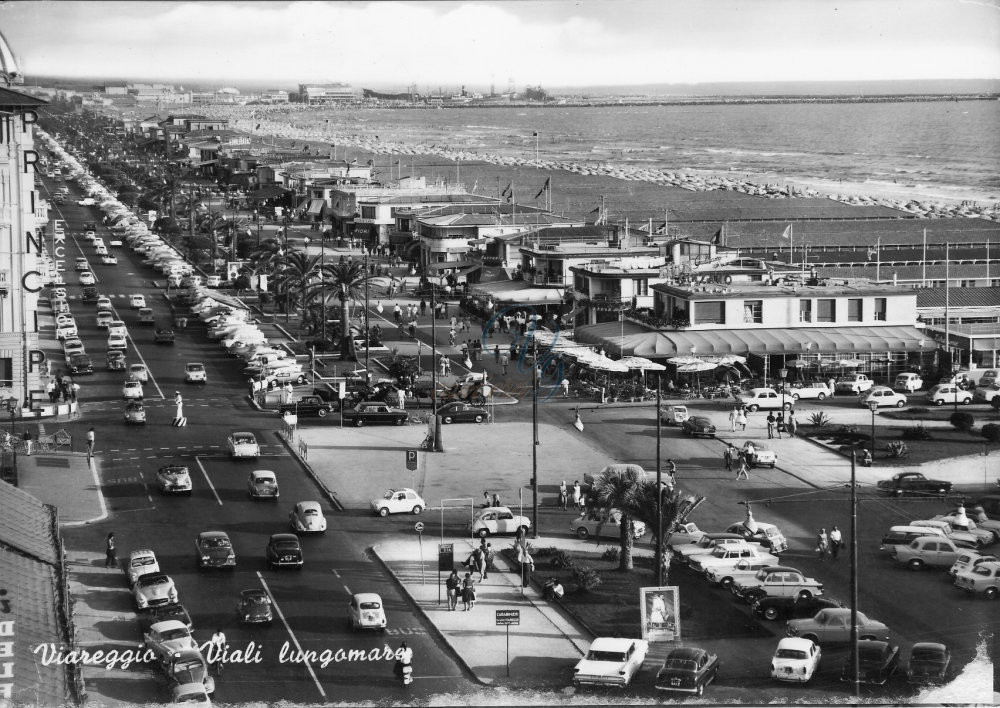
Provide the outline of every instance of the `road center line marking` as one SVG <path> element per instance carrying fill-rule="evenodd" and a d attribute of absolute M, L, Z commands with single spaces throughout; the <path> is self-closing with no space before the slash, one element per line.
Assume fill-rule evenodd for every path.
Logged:
<path fill-rule="evenodd" d="M 284 615 L 276 599 L 270 590 L 260 571 L 255 571 L 258 579 L 270 598 L 275 610 L 301 657 L 305 658 L 305 653 L 302 649 L 300 643 L 288 624 Z M 307 661 L 303 661 L 321 696 L 325 698 L 326 694 L 315 673 L 311 664 Z"/>
<path fill-rule="evenodd" d="M 341 577 L 337 570 L 335 569 L 331 569 L 331 571 L 338 579 Z"/>
<path fill-rule="evenodd" d="M 217 492 L 200 460 L 199 456 L 195 455 L 195 460 L 203 474 L 209 486 L 219 505 L 222 506 L 223 504 Z"/>
<path fill-rule="evenodd" d="M 345 590 L 349 596 L 352 596 L 353 594 L 350 589 L 345 583 L 343 586 Z"/>

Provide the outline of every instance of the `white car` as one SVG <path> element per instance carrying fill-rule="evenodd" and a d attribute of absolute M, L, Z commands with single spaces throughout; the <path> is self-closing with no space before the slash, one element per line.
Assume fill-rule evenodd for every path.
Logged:
<path fill-rule="evenodd" d="M 64 353 L 67 359 L 74 354 L 81 354 L 85 353 L 85 348 L 83 342 L 78 338 L 68 338 L 63 342 Z"/>
<path fill-rule="evenodd" d="M 791 410 L 795 401 L 791 396 L 785 395 L 784 396 L 773 388 L 755 388 L 740 397 L 740 402 L 742 402 L 748 412 L 753 412 L 760 410 Z"/>
<path fill-rule="evenodd" d="M 152 550 L 146 549 L 131 551 L 126 571 L 129 585 L 134 585 L 138 578 L 143 575 L 153 573 L 160 573 L 160 568 L 155 554 Z"/>
<path fill-rule="evenodd" d="M 868 407 L 870 402 L 875 402 L 878 407 L 889 406 L 900 408 L 907 404 L 907 399 L 906 395 L 897 392 L 886 386 L 875 386 L 859 396 L 860 405 L 864 407 Z"/>
<path fill-rule="evenodd" d="M 144 574 L 139 577 L 133 586 L 133 595 L 136 607 L 140 611 L 155 607 L 176 604 L 178 600 L 178 595 L 173 580 L 165 574 L 160 572 Z M 183 623 L 175 621 L 177 625 L 187 629 Z"/>
<path fill-rule="evenodd" d="M 528 530 L 531 524 L 530 519 L 524 516 L 516 515 L 507 507 L 499 506 L 485 509 L 477 513 L 471 525 L 471 530 L 475 535 L 484 538 L 490 535 L 505 534 L 516 534 L 519 529 Z"/>
<path fill-rule="evenodd" d="M 124 400 L 143 400 L 143 388 L 141 383 L 137 381 L 126 381 L 123 385 L 122 394 Z"/>
<path fill-rule="evenodd" d="M 74 268 L 76 272 L 82 272 L 89 271 L 89 263 L 85 257 L 79 257 L 75 259 L 75 264 Z"/>
<path fill-rule="evenodd" d="M 959 404 L 966 405 L 971 403 L 973 397 L 971 393 L 962 389 L 953 383 L 935 385 L 927 394 L 927 402 L 937 406 L 941 406 L 945 404 Z"/>
<path fill-rule="evenodd" d="M 348 622 L 353 630 L 372 629 L 383 632 L 386 628 L 387 621 L 382 600 L 378 594 L 372 593 L 357 593 L 352 596 L 348 606 Z"/>
<path fill-rule="evenodd" d="M 106 265 L 117 265 L 118 261 L 116 256 L 112 254 L 108 254 L 103 256 L 102 263 Z"/>
<path fill-rule="evenodd" d="M 269 470 L 256 470 L 251 472 L 248 478 L 248 493 L 251 499 L 272 499 L 278 501 L 280 493 L 275 473 Z"/>
<path fill-rule="evenodd" d="M 586 655 L 574 667 L 573 685 L 578 687 L 582 685 L 627 686 L 641 668 L 648 650 L 648 641 L 638 639 L 601 637 L 593 641 Z"/>
<path fill-rule="evenodd" d="M 776 466 L 777 454 L 766 442 L 758 440 L 749 440 L 744 443 L 743 450 L 745 458 L 748 464 L 752 468 L 767 465 L 773 469 Z"/>
<path fill-rule="evenodd" d="M 181 465 L 168 465 L 159 468 L 157 472 L 157 482 L 161 493 L 166 494 L 184 494 L 190 496 L 192 493 L 192 482 L 188 467 Z"/>
<path fill-rule="evenodd" d="M 129 367 L 127 376 L 129 380 L 136 381 L 143 383 L 147 383 L 149 379 L 149 374 L 147 366 L 144 364 L 139 363 L 130 365 Z"/>
<path fill-rule="evenodd" d="M 96 245 L 95 250 L 96 255 L 101 256 L 107 256 L 108 252 L 107 247 L 102 243 Z"/>
<path fill-rule="evenodd" d="M 831 391 L 825 382 L 814 382 L 797 386 L 786 386 L 783 390 L 785 395 L 795 400 L 803 400 L 812 399 L 822 401 L 831 395 Z"/>
<path fill-rule="evenodd" d="M 211 708 L 212 704 L 206 689 L 204 683 L 189 683 L 185 684 L 174 684 L 171 689 L 172 705 L 182 705 L 186 708 Z"/>
<path fill-rule="evenodd" d="M 112 235 L 109 240 L 109 246 L 114 247 L 122 247 L 123 243 L 120 236 Z"/>
<path fill-rule="evenodd" d="M 255 437 L 251 432 L 234 432 L 228 437 L 227 442 L 230 455 L 233 459 L 240 458 L 246 458 L 255 459 L 260 456 L 260 449 Z"/>
<path fill-rule="evenodd" d="M 996 383 L 993 383 L 986 386 L 981 386 L 974 389 L 973 398 L 976 403 L 991 403 L 993 399 L 1000 395 L 1000 384 Z"/>
<path fill-rule="evenodd" d="M 130 307 L 133 309 L 138 309 L 146 306 L 146 302 L 144 296 L 140 294 L 132 294 L 129 299 Z"/>
<path fill-rule="evenodd" d="M 121 334 L 109 334 L 107 342 L 107 350 L 116 350 L 126 351 L 128 347 L 128 344 L 126 336 Z"/>
<path fill-rule="evenodd" d="M 77 204 L 81 206 L 92 206 L 96 204 L 96 202 L 93 198 L 88 197 L 77 200 Z"/>
<path fill-rule="evenodd" d="M 102 296 L 97 299 L 96 304 L 96 309 L 98 312 L 103 311 L 112 311 L 113 307 L 110 298 Z"/>
<path fill-rule="evenodd" d="M 581 539 L 586 539 L 591 537 L 600 538 L 619 539 L 621 530 L 621 512 L 616 508 L 609 511 L 599 511 L 582 514 L 571 522 L 569 530 Z M 647 530 L 644 522 L 637 520 L 633 520 L 633 529 L 632 534 L 634 539 L 638 539 L 645 535 Z"/>
<path fill-rule="evenodd" d="M 144 641 L 146 648 L 150 650 L 162 661 L 175 653 L 187 650 L 198 650 L 197 645 L 189 629 L 180 620 L 166 620 L 152 625 L 144 635 Z"/>
<path fill-rule="evenodd" d="M 322 533 L 326 531 L 327 523 L 323 514 L 322 509 L 319 503 L 314 501 L 305 501 L 296 503 L 289 517 L 290 525 L 293 531 L 299 533 Z"/>
<path fill-rule="evenodd" d="M 96 325 L 101 328 L 107 328 L 115 318 L 113 313 L 106 310 L 104 310 L 97 313 L 96 321 Z"/>
<path fill-rule="evenodd" d="M 78 337 L 78 330 L 75 323 L 70 322 L 65 324 L 57 325 L 56 334 L 57 339 L 61 340 Z"/>
<path fill-rule="evenodd" d="M 125 322 L 120 320 L 112 320 L 108 325 L 108 335 L 116 335 L 127 336 L 127 328 Z"/>
<path fill-rule="evenodd" d="M 74 316 L 70 314 L 64 312 L 62 313 L 58 313 L 55 318 L 56 326 L 59 327 L 63 327 L 71 325 L 75 326 L 76 325 Z"/>
<path fill-rule="evenodd" d="M 89 271 L 84 271 L 79 273 L 79 281 L 80 285 L 96 285 L 96 279 L 93 273 Z"/>
<path fill-rule="evenodd" d="M 383 517 L 395 513 L 411 513 L 417 516 L 426 507 L 426 503 L 414 490 L 407 488 L 400 489 L 390 489 L 379 499 L 371 500 L 371 508 L 376 515 Z"/>
<path fill-rule="evenodd" d="M 221 276 L 217 275 L 209 275 L 206 279 L 206 286 L 212 288 L 217 288 L 221 286 L 222 280 Z"/>
<path fill-rule="evenodd" d="M 809 681 L 818 669 L 822 654 L 820 647 L 812 640 L 795 637 L 786 637 L 780 640 L 771 662 L 771 678 L 781 681 L 804 683 Z"/>
<path fill-rule="evenodd" d="M 201 363 L 187 363 L 185 366 L 185 382 L 192 383 L 207 383 L 207 374 L 204 365 Z"/>

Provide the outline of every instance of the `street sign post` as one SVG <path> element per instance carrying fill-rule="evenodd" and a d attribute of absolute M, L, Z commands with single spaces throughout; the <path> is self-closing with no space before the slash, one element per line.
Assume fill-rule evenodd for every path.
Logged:
<path fill-rule="evenodd" d="M 411 472 L 411 488 L 416 488 L 415 479 L 415 472 L 418 468 L 418 450 L 414 449 L 407 449 L 405 452 L 405 457 L 406 469 Z"/>
<path fill-rule="evenodd" d="M 509 658 L 509 625 L 519 626 L 520 622 L 520 613 L 519 609 L 511 609 L 501 610 L 499 609 L 495 611 L 496 615 L 496 626 L 505 626 L 506 634 L 506 659 L 507 677 L 510 677 Z"/>
<path fill-rule="evenodd" d="M 438 604 L 441 604 L 441 571 L 446 572 L 450 574 L 454 567 L 454 549 L 453 544 L 442 544 L 438 544 L 438 571 L 439 575 L 438 580 Z"/>
<path fill-rule="evenodd" d="M 421 584 L 424 585 L 424 563 L 422 549 L 422 533 L 424 529 L 424 522 L 417 522 L 414 527 L 415 531 L 417 532 L 420 549 L 420 557 L 421 579 Z"/>

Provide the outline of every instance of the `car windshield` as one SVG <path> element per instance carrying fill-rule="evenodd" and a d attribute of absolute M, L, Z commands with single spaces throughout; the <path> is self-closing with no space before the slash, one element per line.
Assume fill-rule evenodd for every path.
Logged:
<path fill-rule="evenodd" d="M 203 371 L 204 367 L 200 364 L 192 364 L 187 366 L 188 371 Z"/>
<path fill-rule="evenodd" d="M 180 694 L 176 696 L 175 703 L 197 702 L 199 703 L 208 702 L 208 695 L 203 690 L 195 690 L 193 691 Z"/>
<path fill-rule="evenodd" d="M 162 584 L 166 584 L 168 581 L 167 576 L 157 575 L 146 576 L 139 581 L 141 586 L 145 587 L 149 587 Z"/>
<path fill-rule="evenodd" d="M 696 670 L 697 667 L 696 662 L 686 659 L 679 659 L 676 658 L 672 659 L 668 659 L 665 664 L 665 668 L 692 672 Z"/>
<path fill-rule="evenodd" d="M 305 508 L 301 510 L 302 514 L 306 516 L 318 516 L 320 512 L 316 509 L 312 508 Z"/>
<path fill-rule="evenodd" d="M 180 639 L 188 636 L 188 631 L 184 628 L 174 628 L 161 632 L 161 639 L 166 640 Z"/>
<path fill-rule="evenodd" d="M 259 485 L 271 485 L 275 484 L 274 478 L 268 477 L 257 477 L 255 481 Z"/>
<path fill-rule="evenodd" d="M 172 477 L 176 477 L 187 473 L 187 468 L 168 468 L 162 473 L 166 476 Z"/>
<path fill-rule="evenodd" d="M 779 535 L 777 529 L 772 527 L 768 527 L 764 529 L 764 534 L 768 537 L 774 537 Z"/>
<path fill-rule="evenodd" d="M 365 602 L 361 602 L 359 607 L 363 610 L 376 610 L 381 608 L 381 604 L 376 601 L 369 601 Z"/>
<path fill-rule="evenodd" d="M 189 671 L 193 672 L 203 668 L 204 664 L 198 659 L 191 659 L 182 661 L 175 664 L 175 671 L 180 672 Z"/>
<path fill-rule="evenodd" d="M 587 659 L 592 661 L 607 662 L 622 662 L 626 661 L 626 654 L 619 652 L 592 650 L 587 654 Z"/>
<path fill-rule="evenodd" d="M 395 495 L 395 491 L 393 490 L 388 490 L 383 497 L 383 499 L 389 500 L 393 499 Z"/>
<path fill-rule="evenodd" d="M 943 660 L 943 656 L 939 650 L 932 648 L 915 648 L 911 654 L 911 660 L 924 661 L 939 661 Z"/>
<path fill-rule="evenodd" d="M 147 566 L 155 564 L 155 559 L 151 557 L 143 557 L 139 558 L 133 559 L 132 563 L 132 567 L 136 567 Z"/>
<path fill-rule="evenodd" d="M 806 659 L 807 657 L 806 653 L 800 650 L 786 649 L 778 649 L 775 656 L 776 658 L 789 659 Z"/>
<path fill-rule="evenodd" d="M 234 437 L 234 442 L 237 444 L 251 444 L 254 442 L 254 438 L 248 435 L 239 435 Z"/>
<path fill-rule="evenodd" d="M 202 539 L 202 545 L 208 548 L 229 548 L 231 545 L 228 538 L 220 537 L 208 537 Z"/>
<path fill-rule="evenodd" d="M 269 599 L 264 595 L 251 595 L 244 597 L 244 602 L 250 605 L 263 606 L 269 604 Z"/>

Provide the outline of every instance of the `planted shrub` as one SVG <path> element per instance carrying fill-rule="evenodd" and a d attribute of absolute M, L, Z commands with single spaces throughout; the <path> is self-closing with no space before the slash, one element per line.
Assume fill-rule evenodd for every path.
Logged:
<path fill-rule="evenodd" d="M 1000 425 L 991 423 L 983 426 L 980 434 L 990 442 L 996 444 L 1000 443 Z"/>
<path fill-rule="evenodd" d="M 550 561 L 550 565 L 554 568 L 569 568 L 574 566 L 572 559 L 566 551 L 560 550 L 555 550 Z"/>
<path fill-rule="evenodd" d="M 620 549 L 617 547 L 609 547 L 603 552 L 602 557 L 603 560 L 617 563 L 619 561 L 620 553 Z"/>
<path fill-rule="evenodd" d="M 974 425 L 975 420 L 973 415 L 964 411 L 956 411 L 950 416 L 949 421 L 953 427 L 961 431 L 970 432 Z"/>
<path fill-rule="evenodd" d="M 859 427 L 856 425 L 842 425 L 836 430 L 836 434 L 842 436 L 853 436 L 859 434 Z"/>
<path fill-rule="evenodd" d="M 886 446 L 886 453 L 889 458 L 902 458 L 908 454 L 908 450 L 904 441 L 890 441 Z"/>
<path fill-rule="evenodd" d="M 905 440 L 928 440 L 932 439 L 930 432 L 921 424 L 904 429 L 902 433 L 902 438 Z"/>
<path fill-rule="evenodd" d="M 572 572 L 574 581 L 580 590 L 584 592 L 588 592 L 599 586 L 602 582 L 598 573 L 588 566 L 574 566 Z"/>
<path fill-rule="evenodd" d="M 813 426 L 821 428 L 829 424 L 831 419 L 822 411 L 813 412 L 810 417 L 810 422 Z"/>

